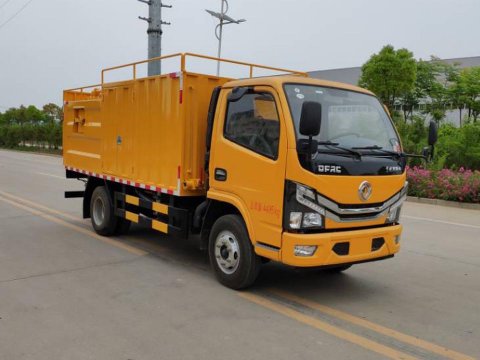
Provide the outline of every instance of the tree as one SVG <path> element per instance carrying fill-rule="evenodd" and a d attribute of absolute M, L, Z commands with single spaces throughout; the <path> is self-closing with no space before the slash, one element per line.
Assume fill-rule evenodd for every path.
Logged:
<path fill-rule="evenodd" d="M 462 98 L 452 99 L 452 86 L 457 82 L 459 75 L 459 71 L 458 64 L 449 64 L 442 61 L 433 55 L 430 62 L 419 60 L 417 70 L 418 70 L 417 77 L 416 87 L 422 99 L 421 100 L 426 106 L 425 114 L 428 114 L 438 123 L 445 118 L 446 112 L 450 105 L 455 105 Z"/>
<path fill-rule="evenodd" d="M 456 78 L 453 83 L 448 90 L 448 96 L 452 104 L 459 112 L 459 122 L 460 128 L 462 125 L 462 113 L 467 103 L 468 98 L 467 98 L 464 72 L 462 71 Z"/>
<path fill-rule="evenodd" d="M 407 93 L 404 97 L 400 99 L 400 104 L 402 109 L 404 122 L 407 122 L 408 119 L 412 120 L 413 118 L 413 112 L 415 108 L 415 107 L 419 106 L 420 102 L 420 98 L 417 93 L 417 88 L 415 88 L 415 89 Z"/>
<path fill-rule="evenodd" d="M 3 118 L 3 123 L 6 125 L 11 125 L 16 124 L 18 123 L 17 118 L 18 120 L 18 109 L 14 108 L 10 108 L 4 113 Z"/>
<path fill-rule="evenodd" d="M 62 108 L 55 104 L 51 103 L 50 103 L 43 106 L 43 113 L 47 116 L 48 120 L 52 121 L 61 122 L 63 119 L 63 112 Z"/>
<path fill-rule="evenodd" d="M 40 110 L 34 106 L 30 104 L 25 110 L 25 117 L 26 123 L 28 123 L 34 125 L 39 125 L 44 123 L 46 119 L 46 115 Z"/>
<path fill-rule="evenodd" d="M 32 146 L 39 146 L 43 147 L 46 144 L 56 149 L 61 146 L 62 136 L 62 127 L 61 123 L 63 115 L 60 107 L 54 104 L 47 104 L 41 110 L 32 105 L 26 107 L 22 105 L 18 108 L 10 108 L 4 114 L 0 113 L 0 146 L 15 148 L 20 144 L 24 145 L 28 143 Z"/>
<path fill-rule="evenodd" d="M 414 90 L 416 75 L 416 62 L 413 57 L 413 53 L 405 49 L 401 49 L 395 50 L 393 46 L 387 44 L 378 54 L 374 54 L 362 67 L 362 74 L 359 81 L 359 85 L 367 88 L 376 94 L 388 107 L 392 111 L 396 101 L 400 98 L 404 98 Z"/>
<path fill-rule="evenodd" d="M 473 117 L 475 123 L 480 115 L 480 67 L 474 67 L 472 68 L 468 68 L 463 70 L 460 76 L 462 82 L 464 87 L 464 92 L 466 100 L 465 103 L 467 107 L 468 115 L 469 118 Z"/>
<path fill-rule="evenodd" d="M 403 96 L 400 100 L 400 105 L 401 103 L 405 122 L 409 119 L 413 121 L 413 110 L 421 104 L 419 103 L 426 103 L 429 95 L 437 82 L 435 68 L 431 62 L 420 60 L 416 62 L 416 76 L 414 88 Z"/>

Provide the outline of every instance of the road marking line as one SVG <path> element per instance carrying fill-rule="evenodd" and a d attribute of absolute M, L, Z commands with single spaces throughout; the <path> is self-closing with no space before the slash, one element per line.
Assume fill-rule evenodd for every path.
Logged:
<path fill-rule="evenodd" d="M 0 201 L 8 203 L 16 207 L 24 210 L 32 214 L 43 218 L 47 220 L 63 226 L 73 230 L 77 232 L 91 237 L 102 242 L 116 247 L 138 256 L 143 256 L 149 254 L 144 251 L 134 247 L 112 239 L 111 238 L 103 237 L 86 229 L 50 215 L 46 214 L 41 211 L 13 201 L 4 197 L 0 196 Z"/>
<path fill-rule="evenodd" d="M 29 205 L 43 210 L 52 214 L 58 215 L 63 217 L 77 222 L 81 220 L 77 217 L 71 215 L 45 206 L 40 204 L 14 195 L 3 191 L 0 191 L 0 195 L 23 203 L 26 205 Z"/>
<path fill-rule="evenodd" d="M 433 222 L 446 224 L 450 225 L 466 227 L 471 228 L 480 229 L 480 226 L 473 225 L 460 223 L 446 221 L 433 219 L 421 217 L 410 216 L 406 215 L 402 215 L 401 217 L 409 219 L 412 219 L 421 220 Z"/>
<path fill-rule="evenodd" d="M 325 314 L 368 329 L 403 342 L 426 350 L 431 352 L 451 359 L 460 360 L 474 360 L 474 358 L 447 348 L 397 331 L 372 322 L 318 303 L 278 289 L 270 289 L 269 292 L 286 299 L 297 303 L 312 309 L 317 310 Z"/>
<path fill-rule="evenodd" d="M 412 360 L 417 358 L 358 335 L 309 316 L 283 305 L 279 304 L 260 296 L 250 293 L 241 292 L 237 294 L 243 298 L 250 301 L 302 323 L 357 345 L 369 350 L 375 352 L 392 359 Z"/>
<path fill-rule="evenodd" d="M 43 176 L 47 176 L 60 179 L 65 180 L 66 180 L 66 177 L 64 176 L 60 176 L 46 173 L 40 172 L 36 172 L 36 174 L 43 175 Z"/>

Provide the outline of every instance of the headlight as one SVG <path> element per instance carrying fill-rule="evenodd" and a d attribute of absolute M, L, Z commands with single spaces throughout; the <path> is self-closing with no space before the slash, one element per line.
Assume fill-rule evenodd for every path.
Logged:
<path fill-rule="evenodd" d="M 398 223 L 399 221 L 401 210 L 401 206 L 396 206 L 398 207 L 392 208 L 389 211 L 389 213 L 386 222 L 389 223 Z"/>
<path fill-rule="evenodd" d="M 304 213 L 303 218 L 302 226 L 305 227 L 321 227 L 323 224 L 322 217 L 319 213 L 315 213 L 309 212 L 311 213 Z"/>
<path fill-rule="evenodd" d="M 308 229 L 321 229 L 324 225 L 324 221 L 325 209 L 318 204 L 316 200 L 317 195 L 316 191 L 306 186 L 289 181 L 287 181 L 286 184 L 284 212 L 285 213 L 284 222 L 285 229 L 297 230 Z"/>
<path fill-rule="evenodd" d="M 325 211 L 321 206 L 316 203 L 316 193 L 311 189 L 305 186 L 298 184 L 296 184 L 296 200 L 301 204 L 319 213 L 320 214 L 325 215 Z"/>
<path fill-rule="evenodd" d="M 300 229 L 302 222 L 302 213 L 300 212 L 290 212 L 290 218 L 289 225 L 291 229 Z"/>

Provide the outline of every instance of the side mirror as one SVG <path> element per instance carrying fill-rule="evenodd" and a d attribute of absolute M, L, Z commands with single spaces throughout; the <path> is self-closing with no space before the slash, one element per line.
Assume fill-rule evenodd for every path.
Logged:
<path fill-rule="evenodd" d="M 307 139 L 301 138 L 303 139 L 298 139 L 297 144 L 297 153 L 303 155 L 308 155 L 315 154 L 318 148 L 318 142 L 315 140 L 309 141 L 311 140 Z"/>
<path fill-rule="evenodd" d="M 429 146 L 423 148 L 422 151 L 422 155 L 410 154 L 404 154 L 405 156 L 415 158 L 421 158 L 425 160 L 426 162 L 430 162 L 433 160 L 435 151 L 435 146 L 434 146 L 437 141 L 437 134 L 438 132 L 437 125 L 434 121 L 430 121 L 429 127 L 428 140 L 428 144 Z"/>
<path fill-rule="evenodd" d="M 306 136 L 310 137 L 317 136 L 320 132 L 322 112 L 322 107 L 320 103 L 312 101 L 305 101 L 302 105 L 301 113 L 299 130 L 300 134 Z"/>
<path fill-rule="evenodd" d="M 437 142 L 438 132 L 437 126 L 435 122 L 430 120 L 428 138 L 428 142 L 429 146 L 433 146 Z"/>

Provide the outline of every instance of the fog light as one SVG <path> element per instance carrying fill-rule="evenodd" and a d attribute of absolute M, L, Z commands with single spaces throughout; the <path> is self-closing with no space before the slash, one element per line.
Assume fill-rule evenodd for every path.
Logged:
<path fill-rule="evenodd" d="M 394 240 L 396 245 L 398 245 L 400 241 L 401 236 L 400 235 L 396 235 L 398 236 L 395 236 L 395 240 Z"/>
<path fill-rule="evenodd" d="M 290 214 L 289 225 L 291 229 L 300 229 L 301 225 L 302 217 L 302 213 L 300 212 L 291 212 Z"/>
<path fill-rule="evenodd" d="M 303 217 L 303 224 L 302 222 L 303 227 L 321 227 L 322 225 L 322 218 L 320 214 L 316 213 L 305 213 Z"/>
<path fill-rule="evenodd" d="M 296 245 L 294 249 L 294 255 L 296 256 L 305 257 L 312 256 L 315 252 L 317 248 L 317 246 L 310 246 L 300 245 Z"/>

